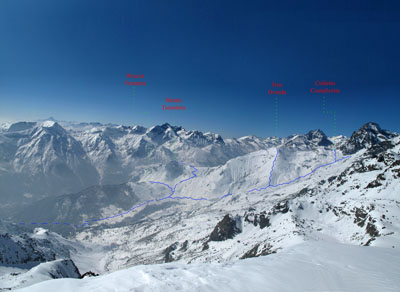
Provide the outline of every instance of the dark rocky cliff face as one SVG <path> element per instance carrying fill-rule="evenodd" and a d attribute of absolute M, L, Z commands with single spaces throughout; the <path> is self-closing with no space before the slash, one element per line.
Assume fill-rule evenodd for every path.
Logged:
<path fill-rule="evenodd" d="M 386 130 L 381 129 L 377 123 L 369 122 L 361 127 L 360 129 L 354 132 L 348 142 L 339 149 L 345 154 L 352 154 L 362 149 L 368 148 L 372 146 L 388 140 L 396 136 L 392 133 Z"/>
<path fill-rule="evenodd" d="M 318 129 L 318 130 L 311 131 L 306 134 L 307 139 L 313 143 L 319 146 L 328 146 L 333 144 L 328 138 L 323 131 L 322 131 Z"/>
<path fill-rule="evenodd" d="M 229 215 L 228 214 L 224 216 L 224 217 L 216 226 L 210 235 L 209 240 L 210 241 L 223 241 L 228 239 L 232 239 L 236 234 L 241 233 L 241 229 L 238 226 L 238 224 L 237 219 L 233 218 Z"/>

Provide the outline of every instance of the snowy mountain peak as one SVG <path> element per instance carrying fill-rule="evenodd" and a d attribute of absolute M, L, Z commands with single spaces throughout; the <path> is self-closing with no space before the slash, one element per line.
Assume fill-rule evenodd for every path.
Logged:
<path fill-rule="evenodd" d="M 166 123 L 162 125 L 157 125 L 152 127 L 147 131 L 146 135 L 151 138 L 153 142 L 155 142 L 159 144 L 162 144 L 166 142 L 170 139 L 176 137 L 177 137 L 176 128 L 171 126 L 167 123 Z"/>
<path fill-rule="evenodd" d="M 145 127 L 140 126 L 136 125 L 137 126 L 132 127 L 131 132 L 133 134 L 145 134 L 147 130 Z"/>
<path fill-rule="evenodd" d="M 373 122 L 369 122 L 365 124 L 359 129 L 363 129 L 375 132 L 378 133 L 376 132 L 381 132 L 381 126 L 380 128 L 379 124 Z"/>
<path fill-rule="evenodd" d="M 48 134 L 54 136 L 64 136 L 68 135 L 66 130 L 58 123 L 53 121 L 44 121 L 44 122 L 36 124 L 36 126 L 34 129 L 33 133 L 35 133 L 34 135 L 38 136 L 39 135 L 44 135 Z"/>
<path fill-rule="evenodd" d="M 292 135 L 288 137 L 286 143 L 285 141 L 285 145 L 291 147 L 295 147 L 304 149 L 312 147 L 325 146 L 329 146 L 333 144 L 328 138 L 322 130 L 316 129 L 318 130 L 312 130 L 305 134 L 300 134 Z"/>
<path fill-rule="evenodd" d="M 383 141 L 386 141 L 396 136 L 396 135 L 386 130 L 381 129 L 381 128 L 377 123 L 369 122 L 364 125 L 358 130 L 353 133 L 348 142 L 341 147 L 342 151 L 347 154 L 352 154 L 362 149 L 370 147 Z"/>
<path fill-rule="evenodd" d="M 176 133 L 182 130 L 184 130 L 183 127 L 179 126 L 173 126 L 168 123 L 164 123 L 164 124 L 160 126 L 166 129 L 166 130 L 170 129 Z"/>
<path fill-rule="evenodd" d="M 306 135 L 307 139 L 315 144 L 319 146 L 327 146 L 332 145 L 332 143 L 325 134 L 322 130 L 318 129 L 317 130 L 309 131 Z"/>
<path fill-rule="evenodd" d="M 52 121 L 48 121 L 50 120 L 43 122 L 42 125 L 44 127 L 51 127 L 55 126 L 56 122 Z"/>

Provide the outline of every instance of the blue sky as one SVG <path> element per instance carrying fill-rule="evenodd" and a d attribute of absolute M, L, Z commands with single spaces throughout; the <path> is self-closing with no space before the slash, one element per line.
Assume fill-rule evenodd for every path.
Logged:
<path fill-rule="evenodd" d="M 275 135 L 282 136 L 320 128 L 329 135 L 338 134 L 349 135 L 367 121 L 376 121 L 384 128 L 399 132 L 400 117 L 399 112 L 399 57 L 400 5 L 393 1 L 312 1 L 305 4 L 300 1 L 254 1 L 250 3 L 239 1 L 45 1 L 2 0 L 0 4 L 0 121 L 36 120 L 52 116 L 59 120 L 82 121 L 94 121 L 149 126 L 166 122 L 187 128 L 219 133 L 226 137 L 237 137 L 251 134 L 263 137 Z M 336 112 L 336 131 L 330 114 L 322 114 L 322 95 L 308 93 L 315 80 L 335 81 L 342 93 L 325 95 L 328 110 Z M 288 95 L 279 97 L 278 124 L 274 126 L 274 96 L 266 94 L 273 81 L 283 83 Z M 162 111 L 166 97 L 181 99 L 186 111 Z M 127 73 L 144 75 L 145 86 L 129 86 L 124 85 Z"/>

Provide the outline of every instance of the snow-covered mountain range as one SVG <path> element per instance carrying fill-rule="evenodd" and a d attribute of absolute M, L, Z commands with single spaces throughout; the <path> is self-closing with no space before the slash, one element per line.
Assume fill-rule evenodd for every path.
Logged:
<path fill-rule="evenodd" d="M 187 131 L 180 127 L 175 127 L 168 124 L 152 127 L 148 129 L 138 126 L 129 127 L 123 126 L 80 123 L 81 124 L 67 123 L 61 125 L 55 121 L 34 122 L 22 122 L 11 124 L 3 124 L 0 128 L 0 187 L 7 196 L 3 197 L 4 202 L 12 206 L 13 202 L 22 200 L 27 201 L 80 191 L 88 186 L 125 183 L 142 175 L 145 168 L 151 165 L 157 165 L 176 160 L 201 166 L 213 166 L 220 165 L 232 158 L 258 150 L 264 149 L 281 143 L 281 139 L 260 139 L 256 137 L 244 137 L 240 139 L 229 139 L 223 140 L 220 135 L 195 131 Z M 166 175 L 175 175 L 173 172 Z"/>
<path fill-rule="evenodd" d="M 2 221 L 0 243 L 0 264 L 15 269 L 25 269 L 36 266 L 40 263 L 69 260 L 81 271 L 73 275 L 89 271 L 102 274 L 142 264 L 155 264 L 175 262 L 182 264 L 229 262 L 274 254 L 286 254 L 297 246 L 323 243 L 370 246 L 369 248 L 389 248 L 394 255 L 399 247 L 400 211 L 400 135 L 382 129 L 376 123 L 366 123 L 349 138 L 343 136 L 327 137 L 320 129 L 283 138 L 262 138 L 248 136 L 237 139 L 223 139 L 220 135 L 187 130 L 167 124 L 146 128 L 138 126 L 103 125 L 96 123 L 72 123 L 44 121 L 0 125 L 0 181 Z M 25 275 L 22 271 L 10 284 L 20 288 Z"/>

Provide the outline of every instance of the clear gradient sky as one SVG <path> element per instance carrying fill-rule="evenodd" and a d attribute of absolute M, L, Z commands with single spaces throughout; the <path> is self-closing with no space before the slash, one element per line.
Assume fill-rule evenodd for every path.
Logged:
<path fill-rule="evenodd" d="M 272 82 L 283 82 L 287 95 L 279 97 L 277 136 L 284 136 L 319 128 L 329 135 L 338 134 L 351 135 L 352 131 L 369 121 L 378 122 L 383 128 L 400 132 L 400 101 L 399 96 L 400 74 L 400 1 L 309 1 L 305 4 L 300 1 L 156 1 L 149 1 L 1 0 L 0 6 L 0 121 L 36 120 L 52 116 L 59 120 L 112 123 L 149 126 L 166 122 L 187 128 L 219 133 L 226 137 L 237 137 L 250 134 L 265 137 L 274 135 L 274 96 L 266 94 Z M 322 95 L 308 93 L 315 80 L 334 81 L 341 94 L 326 94 L 327 109 L 336 111 L 336 134 L 331 116 L 322 113 Z M 162 111 L 166 97 L 181 99 L 186 111 Z M 144 75 L 145 86 L 129 86 L 125 86 L 126 73 Z"/>

